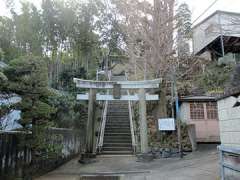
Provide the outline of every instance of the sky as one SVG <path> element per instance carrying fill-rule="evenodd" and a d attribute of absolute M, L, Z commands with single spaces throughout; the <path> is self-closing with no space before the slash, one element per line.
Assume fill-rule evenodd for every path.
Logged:
<path fill-rule="evenodd" d="M 195 24 L 199 22 L 217 10 L 221 10 L 235 12 L 240 12 L 240 0 L 218 0 L 216 4 L 195 23 Z M 176 0 L 178 5 L 179 4 L 185 2 L 189 5 L 190 9 L 192 12 L 192 19 L 194 20 L 206 9 L 216 0 Z M 4 2 L 4 0 L 0 0 L 0 16 L 4 15 L 6 16 L 10 16 L 10 14 L 8 10 L 6 8 Z M 40 8 L 41 4 L 41 0 L 23 0 L 24 1 L 29 1 L 33 3 L 38 7 Z M 17 8 L 19 8 L 19 3 L 17 3 Z M 21 0 L 17 0 L 17 1 L 21 1 Z"/>

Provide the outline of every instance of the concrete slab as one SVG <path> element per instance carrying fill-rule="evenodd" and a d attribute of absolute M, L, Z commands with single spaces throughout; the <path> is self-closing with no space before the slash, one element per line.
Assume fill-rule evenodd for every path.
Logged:
<path fill-rule="evenodd" d="M 78 163 L 78 159 L 74 159 L 55 170 L 35 180 L 76 180 L 80 180 L 80 176 L 84 174 L 92 174 L 100 173 L 116 174 L 124 176 L 121 180 L 204 180 L 215 180 L 219 179 L 218 155 L 217 151 L 215 147 L 209 149 L 205 148 L 203 150 L 192 153 L 186 156 L 182 159 L 175 158 L 163 159 L 157 159 L 151 162 L 147 163 L 136 162 L 136 156 L 101 156 L 97 157 L 97 162 L 92 164 L 82 165 Z"/>

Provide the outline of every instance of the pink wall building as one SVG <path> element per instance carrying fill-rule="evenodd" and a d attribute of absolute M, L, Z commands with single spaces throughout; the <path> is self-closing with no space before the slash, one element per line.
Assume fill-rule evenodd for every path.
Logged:
<path fill-rule="evenodd" d="M 199 142 L 220 142 L 219 125 L 217 106 L 217 103 L 215 98 L 214 97 L 204 96 L 192 96 L 190 97 L 182 97 L 180 100 L 180 114 L 181 120 L 187 124 L 194 124 L 196 129 L 196 141 Z"/>

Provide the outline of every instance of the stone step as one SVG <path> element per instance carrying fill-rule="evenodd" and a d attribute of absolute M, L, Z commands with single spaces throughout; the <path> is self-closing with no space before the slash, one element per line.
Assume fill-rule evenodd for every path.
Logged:
<path fill-rule="evenodd" d="M 103 150 L 101 154 L 106 155 L 129 155 L 133 154 L 133 151 L 108 151 L 104 150 L 104 152 Z"/>
<path fill-rule="evenodd" d="M 116 105 L 110 104 L 108 104 L 108 111 L 112 110 L 113 111 L 122 109 L 120 110 L 124 111 L 128 111 L 128 104 L 119 105 L 115 104 Z"/>
<path fill-rule="evenodd" d="M 127 143 L 131 144 L 132 142 L 131 138 L 123 139 L 114 139 L 110 138 L 112 139 L 105 139 L 104 143 Z"/>
<path fill-rule="evenodd" d="M 112 106 L 112 108 L 107 110 L 107 113 L 112 112 L 123 112 L 127 113 L 128 112 L 128 108 L 123 107 L 119 107 L 117 106 L 113 108 Z"/>
<path fill-rule="evenodd" d="M 129 130 L 130 132 L 130 126 L 118 126 L 114 125 L 116 126 L 107 126 L 105 127 L 105 131 L 108 130 Z"/>
<path fill-rule="evenodd" d="M 130 124 L 130 118 L 128 117 L 122 118 L 124 117 L 111 117 L 113 118 L 107 117 L 106 122 L 118 121 L 125 122 L 129 122 Z"/>
<path fill-rule="evenodd" d="M 117 133 L 105 133 L 104 136 L 119 136 L 120 137 L 131 136 L 131 133 L 130 132 L 126 133 L 121 133 L 115 132 Z"/>
<path fill-rule="evenodd" d="M 121 125 L 121 124 L 126 125 L 130 125 L 130 120 L 128 119 L 123 120 L 125 119 L 121 120 L 123 119 L 116 119 L 108 120 L 107 118 L 106 124 L 114 124 L 115 123 Z"/>
<path fill-rule="evenodd" d="M 111 112 L 106 114 L 108 115 L 106 116 L 129 116 L 129 113 L 127 112 Z"/>
<path fill-rule="evenodd" d="M 115 126 L 120 125 L 127 125 L 125 126 L 130 125 L 129 119 L 128 121 L 126 120 L 120 121 L 122 120 L 110 120 L 112 121 L 108 121 L 107 120 L 106 125 L 117 125 Z"/>
<path fill-rule="evenodd" d="M 107 121 L 117 120 L 120 121 L 130 121 L 130 118 L 128 117 L 112 116 L 113 117 L 107 116 Z"/>
<path fill-rule="evenodd" d="M 120 123 L 116 122 L 115 123 L 113 122 L 108 122 L 107 124 L 106 122 L 105 128 L 130 128 L 130 123 L 122 123 L 118 122 Z"/>
<path fill-rule="evenodd" d="M 129 114 L 126 114 L 122 113 L 124 114 L 120 113 L 116 114 L 118 113 L 114 114 L 107 114 L 106 117 L 109 118 L 128 118 L 129 120 Z"/>
<path fill-rule="evenodd" d="M 123 142 L 130 141 L 132 140 L 131 136 L 112 136 L 114 137 L 103 136 L 105 137 L 104 142 L 121 142 L 125 141 Z"/>
<path fill-rule="evenodd" d="M 120 129 L 114 128 L 116 129 L 105 129 L 105 133 L 131 133 L 130 129 L 126 128 L 128 129 L 122 129 L 124 128 Z"/>
<path fill-rule="evenodd" d="M 129 115 L 128 111 L 110 111 L 112 112 L 107 112 L 107 115 L 113 115 L 120 116 L 118 115 L 125 116 L 129 116 Z"/>
<path fill-rule="evenodd" d="M 124 112 L 128 111 L 128 105 L 113 105 L 109 104 L 108 112 L 109 111 L 126 111 Z"/>
<path fill-rule="evenodd" d="M 119 142 L 115 143 L 117 142 L 111 143 L 107 142 L 103 144 L 103 147 L 132 147 L 132 144 L 130 143 L 121 143 Z"/>
<path fill-rule="evenodd" d="M 109 128 L 107 129 L 114 128 L 129 128 L 130 130 L 130 124 L 128 123 L 124 123 L 120 124 L 120 122 L 109 122 L 108 124 L 107 122 L 105 128 Z"/>
<path fill-rule="evenodd" d="M 107 141 L 114 141 L 118 142 L 122 141 L 126 142 L 127 141 L 131 141 L 132 139 L 132 137 L 130 136 L 108 136 L 104 135 L 104 142 Z"/>
<path fill-rule="evenodd" d="M 114 123 L 116 124 L 112 123 L 110 124 L 106 124 L 105 129 L 105 130 L 108 129 L 112 129 L 110 128 L 116 129 L 120 128 L 121 129 L 127 128 L 130 129 L 130 125 L 128 124 L 120 124 Z"/>
<path fill-rule="evenodd" d="M 103 145 L 102 150 L 105 151 L 132 151 L 132 147 L 104 147 Z"/>
<path fill-rule="evenodd" d="M 126 129 L 128 130 L 105 130 L 105 134 L 112 133 L 130 133 L 130 130 Z"/>

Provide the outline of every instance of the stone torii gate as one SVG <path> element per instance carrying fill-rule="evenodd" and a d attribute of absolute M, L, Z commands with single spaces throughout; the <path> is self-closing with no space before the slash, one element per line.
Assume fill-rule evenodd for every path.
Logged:
<path fill-rule="evenodd" d="M 91 155 L 94 151 L 94 126 L 95 122 L 94 113 L 95 101 L 110 101 L 114 100 L 129 101 L 139 101 L 139 106 L 140 128 L 140 135 L 141 153 L 147 153 L 149 149 L 148 148 L 148 137 L 147 133 L 148 131 L 147 127 L 146 106 L 146 101 L 159 100 L 159 95 L 154 95 L 146 94 L 145 89 L 154 89 L 159 88 L 160 82 L 161 84 L 161 79 L 150 80 L 140 81 L 100 81 L 86 80 L 74 78 L 74 82 L 76 83 L 76 87 L 79 88 L 89 89 L 89 93 L 83 94 L 77 94 L 77 100 L 88 100 L 88 118 L 86 130 L 87 134 L 86 135 L 86 154 Z M 121 95 L 121 89 L 130 90 L 138 90 L 138 94 L 130 95 Z M 99 89 L 103 89 L 107 90 L 112 89 L 113 91 L 113 95 L 104 94 L 106 95 L 95 93 Z"/>

